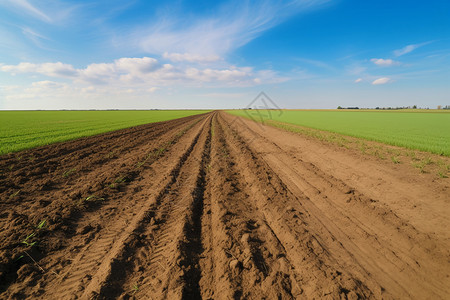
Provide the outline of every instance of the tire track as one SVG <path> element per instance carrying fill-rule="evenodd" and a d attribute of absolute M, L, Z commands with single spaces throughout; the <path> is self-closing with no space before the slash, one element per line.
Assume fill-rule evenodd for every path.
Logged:
<path fill-rule="evenodd" d="M 112 227 L 106 228 L 99 233 L 97 239 L 90 242 L 84 250 L 75 258 L 70 267 L 61 278 L 60 283 L 55 288 L 51 295 L 64 299 L 69 299 L 74 297 L 89 298 L 97 291 L 106 279 L 110 272 L 111 264 L 118 255 L 123 251 L 124 243 L 140 224 L 145 217 L 145 213 L 153 203 L 158 203 L 158 199 L 164 194 L 170 184 L 176 181 L 179 170 L 191 153 L 198 140 L 203 126 L 200 126 L 197 133 L 190 143 L 190 145 L 184 152 L 179 159 L 162 178 L 166 177 L 159 186 L 156 198 L 142 199 L 140 205 L 131 207 L 131 211 L 118 215 L 116 220 L 112 220 L 108 223 Z M 102 258 L 99 263 L 99 258 Z"/>
<path fill-rule="evenodd" d="M 0 236 L 4 247 L 0 250 L 11 249 L 9 256 L 2 256 L 0 263 L 3 267 L 0 273 L 0 278 L 4 287 L 12 290 L 21 285 L 20 280 L 16 282 L 21 267 L 29 261 L 33 263 L 30 259 L 22 259 L 24 246 L 19 243 L 36 228 L 32 225 L 45 220 L 45 230 L 36 237 L 39 243 L 31 249 L 33 258 L 38 264 L 52 272 L 43 274 L 39 281 L 39 287 L 33 293 L 38 296 L 44 291 L 44 287 L 54 285 L 55 276 L 64 271 L 75 255 L 91 241 L 97 239 L 98 232 L 105 219 L 114 219 L 114 215 L 123 207 L 129 205 L 121 199 L 128 193 L 129 200 L 139 206 L 140 200 L 134 193 L 130 196 L 130 189 L 135 192 L 141 190 L 142 179 L 155 171 L 148 167 L 153 162 L 166 155 L 165 160 L 171 159 L 165 152 L 172 153 L 170 150 L 177 141 L 205 116 L 173 121 L 174 125 L 169 122 L 169 126 L 158 124 L 151 124 L 160 130 L 161 136 L 151 142 L 144 136 L 139 137 L 147 144 L 159 149 L 158 144 L 167 147 L 167 151 L 162 152 L 148 160 L 139 170 L 134 167 L 134 162 L 130 161 L 133 165 L 128 165 L 120 160 L 112 165 L 108 162 L 95 170 L 96 176 L 87 177 L 78 180 L 80 189 L 66 187 L 62 190 L 56 185 L 49 190 L 45 189 L 39 192 L 44 195 L 41 199 L 34 193 L 30 197 L 27 191 L 21 192 L 21 197 L 15 201 L 13 208 L 2 202 L 6 207 L 6 213 L 1 214 L 2 219 L 6 216 L 10 218 L 5 224 L 15 224 L 18 220 L 20 225 L 5 227 Z M 111 189 L 104 177 L 114 175 L 115 171 L 126 177 L 126 182 L 120 183 L 120 189 Z M 97 202 L 84 201 L 89 195 L 95 195 Z M 149 153 L 152 148 L 148 149 L 143 148 L 138 151 Z M 42 177 L 56 177 L 51 173 Z M 168 127 L 173 128 L 166 132 L 162 132 Z M 18 215 L 16 211 L 26 211 Z M 82 182 L 88 187 L 83 189 Z M 76 140 L 68 143 L 77 144 Z M 96 136 L 88 138 L 95 140 Z M 168 139 L 172 144 L 167 145 Z M 103 197 L 106 201 L 99 201 Z M 63 147 L 61 144 L 54 147 Z"/>
<path fill-rule="evenodd" d="M 368 271 L 364 280 L 369 283 L 375 275 L 383 288 L 388 288 L 396 294 L 413 295 L 419 295 L 422 290 L 432 290 L 437 292 L 434 296 L 445 295 L 445 286 L 441 283 L 428 280 L 425 274 L 430 273 L 419 270 L 419 264 L 416 259 L 420 257 L 425 268 L 432 267 L 435 271 L 441 268 L 434 260 L 428 260 L 424 265 L 424 261 L 428 255 L 423 249 L 418 248 L 414 249 L 414 244 L 421 240 L 424 245 L 428 244 L 426 238 L 419 236 L 414 232 L 414 228 L 409 227 L 395 216 L 384 217 L 385 223 L 381 225 L 378 216 L 388 215 L 390 212 L 370 205 L 377 200 L 369 199 L 357 191 L 343 185 L 344 191 L 338 193 L 337 185 L 325 177 L 317 179 L 318 172 L 312 172 L 307 168 L 303 168 L 304 174 L 296 173 L 293 169 L 302 171 L 302 167 L 291 163 L 288 167 L 283 159 L 284 155 L 277 157 L 270 154 L 266 158 L 280 166 L 284 166 L 285 173 L 291 178 L 305 178 L 304 182 L 300 180 L 284 179 L 285 182 L 290 184 L 292 191 L 296 185 L 311 201 L 305 204 L 305 207 L 316 215 L 324 215 L 321 222 L 328 228 L 336 229 L 330 231 L 343 245 L 361 267 Z M 363 223 L 357 212 L 365 211 Z M 416 281 L 414 288 L 407 288 L 412 280 Z M 319 185 L 309 182 L 314 178 L 319 181 Z M 283 179 L 286 175 L 278 172 Z M 377 218 L 372 217 L 375 211 Z M 370 227 L 366 224 L 370 219 Z M 322 188 L 329 185 L 330 189 Z M 344 231 L 336 228 L 345 228 Z M 352 265 L 345 266 L 350 269 Z M 334 255 L 339 254 L 335 250 Z"/>
<path fill-rule="evenodd" d="M 263 213 L 268 224 L 286 251 L 289 259 L 294 265 L 302 294 L 309 298 L 330 296 L 334 298 L 347 297 L 368 297 L 373 294 L 362 282 L 355 278 L 331 255 L 330 250 L 322 243 L 318 233 L 310 230 L 315 228 L 310 226 L 314 224 L 310 214 L 305 208 L 299 205 L 305 199 L 300 199 L 289 190 L 273 170 L 265 164 L 237 133 L 231 129 L 221 117 L 220 122 L 224 130 L 231 149 L 235 154 L 237 158 L 236 164 L 242 171 L 246 179 L 250 184 L 255 204 Z M 297 259 L 303 257 L 302 262 Z"/>
<path fill-rule="evenodd" d="M 20 210 L 25 209 L 34 204 L 37 199 L 45 201 L 46 209 L 49 219 L 54 219 L 53 213 L 62 211 L 61 205 L 67 208 L 67 202 L 75 204 L 92 195 L 106 199 L 114 197 L 115 191 L 108 186 L 119 180 L 122 186 L 128 182 L 133 181 L 150 162 L 158 158 L 174 143 L 178 140 L 180 136 L 179 127 L 184 123 L 174 122 L 175 126 L 170 125 L 170 129 L 166 133 L 162 127 L 159 132 L 154 135 L 150 135 L 151 140 L 142 138 L 140 140 L 145 145 L 130 152 L 126 153 L 118 160 L 113 159 L 103 163 L 99 166 L 87 166 L 86 162 L 78 161 L 78 170 L 76 174 L 72 174 L 66 178 L 56 171 L 48 174 L 47 179 L 39 180 L 44 184 L 28 185 L 24 182 L 20 181 L 24 186 L 19 186 L 20 190 L 20 201 L 14 201 L 15 205 L 15 210 Z M 200 121 L 193 119 L 188 126 L 180 132 L 185 133 L 190 128 Z M 10 205 L 9 201 L 1 202 L 0 208 L 7 207 Z M 137 162 L 147 162 L 140 168 L 136 167 Z M 167 144 L 167 138 L 172 135 L 175 136 Z M 56 199 L 56 201 L 49 201 L 45 198 Z M 162 153 L 158 150 L 163 148 L 165 149 Z M 30 176 L 31 180 L 34 176 Z"/>
<path fill-rule="evenodd" d="M 251 194 L 247 187 L 245 179 L 241 176 L 235 166 L 236 159 L 229 149 L 222 129 L 215 119 L 215 133 L 213 141 L 209 192 L 211 196 L 211 218 L 210 233 L 214 235 L 209 239 L 205 236 L 204 240 L 210 242 L 207 258 L 203 264 L 202 293 L 203 298 L 214 298 L 214 294 L 226 298 L 245 298 L 260 299 L 268 297 L 272 299 L 289 299 L 293 298 L 292 292 L 299 292 L 292 265 L 288 260 L 284 249 L 268 225 L 262 213 L 248 201 Z M 211 272 L 207 261 L 213 257 L 212 265 L 223 265 L 225 268 L 217 268 Z"/>
<path fill-rule="evenodd" d="M 205 175 L 206 165 L 209 159 L 210 136 L 209 131 L 210 118 L 208 118 L 192 146 L 190 153 L 172 176 L 172 180 L 168 183 L 154 203 L 146 212 L 146 216 L 135 230 L 133 235 L 127 243 L 134 245 L 125 250 L 122 261 L 116 263 L 122 271 L 126 269 L 126 275 L 121 281 L 121 288 L 111 293 L 110 282 L 105 282 L 98 297 L 105 299 L 132 294 L 139 298 L 159 297 L 176 298 L 198 298 L 199 294 L 198 283 L 199 278 L 198 257 L 201 252 L 201 219 L 203 208 L 203 197 L 205 186 Z M 109 281 L 117 285 L 117 279 L 110 276 Z M 137 288 L 130 290 L 133 285 Z"/>
<path fill-rule="evenodd" d="M 12 154 L 8 156 L 0 158 L 0 167 L 4 167 L 4 165 L 14 165 L 15 176 L 28 173 L 22 184 L 26 187 L 28 182 L 33 182 L 42 175 L 34 170 L 46 169 L 47 168 L 51 171 L 62 174 L 71 168 L 83 166 L 86 170 L 73 173 L 71 177 L 77 178 L 89 171 L 90 166 L 98 164 L 103 164 L 110 156 L 110 160 L 115 160 L 119 155 L 141 147 L 145 148 L 149 141 L 166 134 L 174 128 L 178 127 L 186 121 L 201 118 L 201 115 L 180 119 L 144 125 L 102 134 L 92 137 L 81 138 L 76 140 L 54 145 L 41 147 L 36 149 L 26 150 L 18 154 Z M 26 159 L 17 160 L 16 155 L 34 157 L 32 166 Z M 141 139 L 144 134 L 149 139 Z"/>
<path fill-rule="evenodd" d="M 301 205 L 315 219 L 312 228 L 317 231 L 320 242 L 327 246 L 333 257 L 342 263 L 343 267 L 368 286 L 377 298 L 397 296 L 410 297 L 414 296 L 428 297 L 432 294 L 438 298 L 445 298 L 449 286 L 441 280 L 436 280 L 437 277 L 444 278 L 448 269 L 436 262 L 446 260 L 435 249 L 439 248 L 429 237 L 419 233 L 415 228 L 402 220 L 389 209 L 339 180 L 323 172 L 314 165 L 303 161 L 284 150 L 265 137 L 261 133 L 246 126 L 233 129 L 245 138 L 252 138 L 252 148 L 265 150 L 253 153 L 267 163 L 293 193 L 300 196 Z M 418 242 L 422 247 L 416 247 Z"/>

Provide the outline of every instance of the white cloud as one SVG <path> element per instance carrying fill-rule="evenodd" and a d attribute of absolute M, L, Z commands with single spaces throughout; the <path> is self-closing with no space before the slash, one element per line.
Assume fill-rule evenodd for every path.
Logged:
<path fill-rule="evenodd" d="M 41 88 L 60 88 L 65 86 L 65 84 L 58 82 L 51 81 L 47 80 L 43 81 L 34 82 L 32 83 L 32 87 Z"/>
<path fill-rule="evenodd" d="M 359 78 L 355 80 L 354 83 L 359 83 L 363 81 L 363 79 L 361 78 Z"/>
<path fill-rule="evenodd" d="M 372 82 L 373 85 L 379 85 L 386 84 L 392 82 L 392 80 L 390 78 L 386 77 L 382 77 L 377 79 Z"/>
<path fill-rule="evenodd" d="M 418 48 L 426 45 L 432 43 L 432 41 L 428 41 L 430 42 L 426 42 L 418 44 L 414 44 L 408 45 L 400 49 L 394 51 L 394 55 L 398 57 L 409 53 L 417 49 Z"/>
<path fill-rule="evenodd" d="M 374 58 L 370 61 L 377 65 L 382 66 L 390 66 L 397 65 L 400 63 L 391 59 L 385 59 L 379 58 L 381 59 Z"/>
<path fill-rule="evenodd" d="M 166 52 L 163 54 L 163 58 L 168 59 L 174 62 L 180 62 L 184 61 L 189 62 L 197 62 L 202 63 L 213 62 L 217 61 L 221 59 L 220 56 L 214 55 L 198 55 L 186 53 L 182 54 L 178 53 L 170 53 Z"/>
<path fill-rule="evenodd" d="M 214 98 L 241 98 L 249 96 L 248 94 L 242 93 L 207 93 L 205 94 L 199 94 L 197 95 L 201 97 Z"/>
<path fill-rule="evenodd" d="M 6 85 L 4 86 L 0 86 L 0 90 L 1 89 L 4 91 L 8 92 L 12 92 L 16 90 L 18 90 L 22 87 L 19 85 Z"/>
<path fill-rule="evenodd" d="M 39 73 L 47 76 L 58 77 L 75 77 L 77 74 L 77 70 L 75 70 L 73 66 L 68 64 L 64 64 L 60 62 L 55 63 L 51 63 L 35 64 L 26 62 L 22 62 L 17 65 L 4 65 L 0 67 L 0 70 L 11 73 L 15 74 L 20 73 Z"/>
<path fill-rule="evenodd" d="M 151 72 L 157 69 L 160 65 L 158 61 L 156 59 L 148 57 L 145 57 L 141 58 L 121 58 L 115 61 L 115 64 L 119 70 L 120 70 L 131 73 L 146 73 Z"/>
<path fill-rule="evenodd" d="M 228 66 L 220 68 L 201 68 L 183 65 L 163 64 L 159 63 L 156 59 L 148 57 L 142 58 L 120 58 L 111 63 L 94 63 L 89 65 L 84 68 L 76 69 L 71 65 L 59 62 L 55 63 L 46 63 L 38 64 L 23 62 L 16 65 L 1 65 L 0 70 L 14 74 L 25 73 L 36 73 L 51 77 L 68 79 L 72 79 L 74 83 L 82 83 L 92 85 L 96 85 L 107 84 L 117 86 L 135 86 L 142 85 L 159 86 L 182 85 L 196 86 L 204 84 L 235 86 L 250 86 L 265 83 L 280 82 L 288 79 L 279 77 L 276 73 L 270 70 L 264 70 L 256 71 L 249 67 L 244 67 Z"/>

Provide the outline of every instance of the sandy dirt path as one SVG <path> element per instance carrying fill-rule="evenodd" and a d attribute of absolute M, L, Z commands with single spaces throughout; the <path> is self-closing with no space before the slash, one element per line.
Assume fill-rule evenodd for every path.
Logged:
<path fill-rule="evenodd" d="M 40 299 L 366 299 L 447 299 L 450 294 L 450 201 L 448 180 L 433 181 L 426 176 L 419 176 L 408 166 L 394 166 L 307 138 L 220 112 L 141 126 L 0 157 L 0 298 L 11 299 L 35 298 Z"/>

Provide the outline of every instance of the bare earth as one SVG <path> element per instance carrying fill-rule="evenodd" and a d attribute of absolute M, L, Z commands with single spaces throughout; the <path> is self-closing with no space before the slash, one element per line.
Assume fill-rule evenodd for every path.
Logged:
<path fill-rule="evenodd" d="M 419 174 L 411 166 L 390 164 L 315 140 L 219 112 L 145 125 L 0 157 L 0 298 L 5 299 L 162 299 L 313 299 L 403 298 L 424 299 L 449 299 L 450 293 L 450 179 L 435 180 L 428 174 Z"/>

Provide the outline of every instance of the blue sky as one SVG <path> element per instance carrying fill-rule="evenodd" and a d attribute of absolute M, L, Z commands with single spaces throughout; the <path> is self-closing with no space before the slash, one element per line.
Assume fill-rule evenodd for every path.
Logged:
<path fill-rule="evenodd" d="M 78 109 L 217 108 L 237 108 L 247 106 L 260 91 L 266 92 L 280 108 L 334 108 L 339 105 L 366 107 L 415 105 L 434 108 L 438 105 L 450 105 L 450 1 L 378 0 L 216 1 L 129 1 L 107 0 L 92 1 L 32 0 L 0 0 L 0 109 Z"/>

